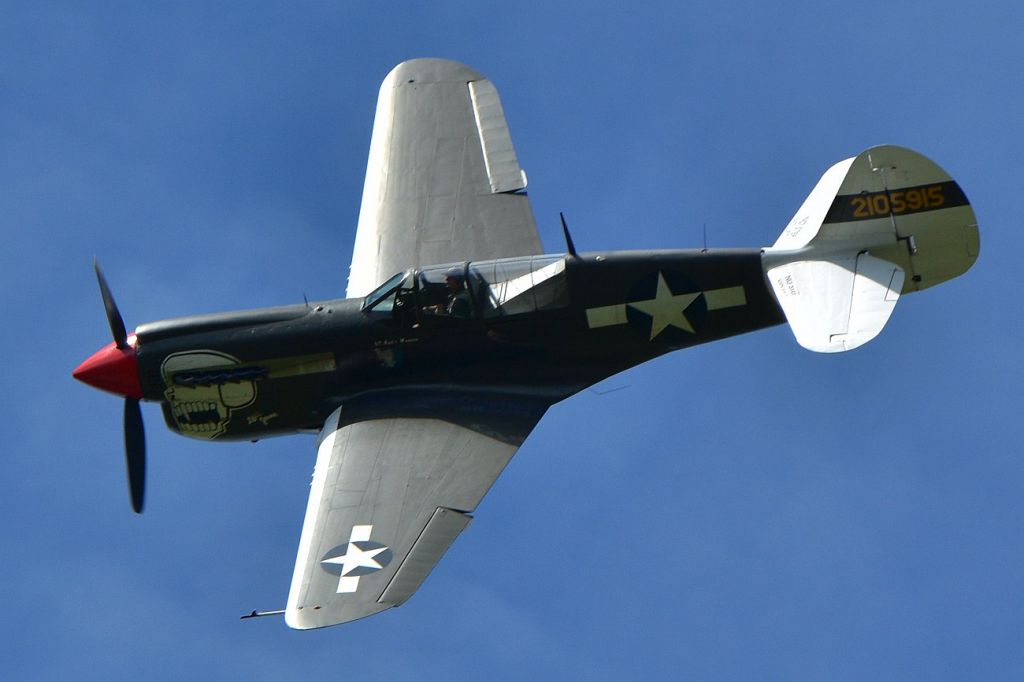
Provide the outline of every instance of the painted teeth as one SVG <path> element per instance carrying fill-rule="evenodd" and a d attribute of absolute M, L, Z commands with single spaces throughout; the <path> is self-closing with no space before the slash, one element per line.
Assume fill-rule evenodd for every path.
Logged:
<path fill-rule="evenodd" d="M 217 403 L 210 401 L 189 401 L 175 404 L 174 409 L 175 419 L 182 430 L 191 433 L 204 433 L 218 430 L 221 419 L 218 409 Z"/>
<path fill-rule="evenodd" d="M 182 432 L 189 434 L 202 434 L 215 432 L 219 429 L 216 424 L 206 424 L 194 425 L 182 423 L 179 426 Z"/>

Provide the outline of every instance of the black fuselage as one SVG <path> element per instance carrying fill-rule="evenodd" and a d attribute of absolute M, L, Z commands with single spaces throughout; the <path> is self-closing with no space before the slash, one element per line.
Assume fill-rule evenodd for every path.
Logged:
<path fill-rule="evenodd" d="M 443 306 L 427 306 L 426 284 L 397 290 L 388 306 L 366 307 L 363 299 L 343 299 L 269 309 L 181 318 L 142 325 L 135 331 L 139 376 L 144 399 L 162 402 L 168 427 L 185 435 L 207 439 L 253 439 L 305 430 L 319 430 L 327 416 L 342 404 L 350 422 L 380 416 L 439 417 L 496 435 L 519 432 L 515 424 L 538 418 L 549 405 L 615 373 L 671 351 L 779 324 L 785 320 L 765 281 L 759 250 L 616 252 L 565 257 L 560 294 L 525 310 L 506 311 L 483 298 L 497 286 L 477 288 L 473 314 L 461 318 L 443 313 Z M 476 264 L 469 264 L 466 273 L 476 273 Z"/>

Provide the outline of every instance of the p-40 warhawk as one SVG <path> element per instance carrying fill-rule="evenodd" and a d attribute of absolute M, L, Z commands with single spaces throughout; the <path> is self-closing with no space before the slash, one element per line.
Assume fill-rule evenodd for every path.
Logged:
<path fill-rule="evenodd" d="M 188 317 L 144 324 L 128 334 L 103 275 L 95 269 L 114 340 L 73 371 L 76 379 L 125 397 L 125 437 L 131 502 L 136 513 L 143 508 L 145 452 L 139 400 L 160 402 L 169 429 L 205 440 L 253 440 L 272 435 L 319 431 L 316 463 L 285 613 L 287 625 L 304 630 L 351 621 L 406 602 L 471 519 L 470 515 L 549 406 L 615 373 L 675 350 L 788 322 L 799 344 L 816 352 L 848 351 L 878 335 L 900 298 L 962 274 L 976 261 L 980 240 L 974 212 L 960 187 L 937 165 L 913 151 L 893 146 L 877 146 L 829 168 L 771 248 L 577 253 L 566 229 L 567 253 L 544 256 L 497 90 L 483 75 L 450 60 L 418 59 L 397 65 L 381 85 L 346 298 L 274 308 Z"/>

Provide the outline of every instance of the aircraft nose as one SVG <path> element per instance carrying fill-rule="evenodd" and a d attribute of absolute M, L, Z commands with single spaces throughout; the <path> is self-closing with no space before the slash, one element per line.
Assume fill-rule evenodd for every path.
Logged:
<path fill-rule="evenodd" d="M 112 343 L 102 348 L 78 366 L 73 373 L 73 377 L 93 387 L 130 398 L 140 399 L 143 397 L 139 379 L 137 358 L 133 343 L 135 337 L 131 337 L 123 348 L 118 348 L 116 344 Z"/>

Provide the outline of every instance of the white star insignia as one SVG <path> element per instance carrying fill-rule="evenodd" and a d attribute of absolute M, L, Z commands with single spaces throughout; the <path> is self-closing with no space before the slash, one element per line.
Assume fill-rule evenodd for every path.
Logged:
<path fill-rule="evenodd" d="M 336 593 L 351 593 L 357 590 L 360 576 L 384 568 L 390 560 L 390 553 L 382 557 L 383 563 L 377 559 L 378 555 L 388 552 L 389 547 L 382 545 L 364 549 L 357 543 L 369 541 L 372 525 L 353 526 L 347 546 L 344 554 L 322 559 L 320 563 L 325 565 L 340 566 L 339 581 Z M 335 569 L 329 572 L 334 573 L 339 569 Z"/>
<path fill-rule="evenodd" d="M 347 553 L 341 556 L 323 560 L 322 563 L 329 564 L 340 564 L 342 568 L 340 576 L 345 576 L 357 568 L 364 567 L 376 570 L 384 567 L 373 558 L 382 552 L 388 550 L 385 546 L 365 551 L 359 548 L 353 541 L 348 544 Z"/>
<path fill-rule="evenodd" d="M 636 302 L 591 307 L 586 309 L 587 327 L 594 329 L 624 324 L 628 323 L 627 307 L 632 307 L 651 317 L 650 341 L 666 328 L 672 326 L 690 333 L 696 333 L 685 313 L 691 304 L 703 293 L 706 310 L 713 311 L 743 306 L 747 304 L 744 285 L 735 286 L 677 295 L 673 294 L 664 279 L 663 275 L 659 272 L 655 298 Z"/>
<path fill-rule="evenodd" d="M 626 304 L 652 317 L 650 340 L 652 340 L 666 328 L 671 325 L 692 334 L 696 332 L 685 315 L 685 311 L 702 292 L 693 292 L 682 294 L 673 294 L 660 271 L 655 298 L 643 301 L 631 302 Z"/>

